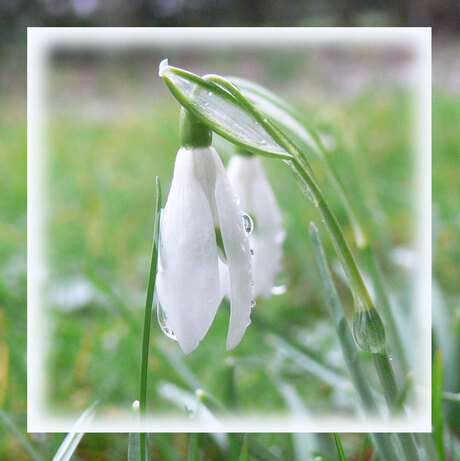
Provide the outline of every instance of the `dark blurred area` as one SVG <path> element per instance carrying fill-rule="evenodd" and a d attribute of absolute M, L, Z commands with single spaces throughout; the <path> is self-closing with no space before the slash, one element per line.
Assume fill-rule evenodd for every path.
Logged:
<path fill-rule="evenodd" d="M 259 0 L 52 0 L 0 0 L 0 32 L 2 41 L 23 35 L 25 26 L 146 26 L 169 27 L 216 26 L 391 26 L 432 26 L 435 33 L 444 30 L 459 32 L 460 28 L 460 2 L 456 0 L 393 0 L 389 1 L 361 0 L 292 0 L 288 2 L 281 0 L 273 0 L 266 2 Z"/>
<path fill-rule="evenodd" d="M 0 0 L 0 87 L 10 93 L 23 93 L 26 80 L 25 70 L 26 60 L 27 27 L 65 27 L 151 26 L 155 27 L 232 26 L 367 26 L 371 27 L 388 26 L 429 26 L 433 28 L 434 43 L 440 42 L 457 43 L 460 35 L 460 0 L 389 0 L 342 0 L 338 2 L 331 0 L 273 0 L 265 2 L 261 0 L 50 0 Z"/>
<path fill-rule="evenodd" d="M 396 0 L 387 1 L 363 0 L 292 0 L 288 2 L 281 0 L 273 0 L 266 2 L 259 0 L 134 0 L 128 1 L 115 0 L 0 0 L 0 14 L 3 22 L 1 32 L 4 35 L 22 31 L 25 25 L 34 26 L 204 26 L 432 26 L 435 31 L 442 29 L 460 30 L 460 2 L 453 0 L 412 0 L 408 1 Z"/>

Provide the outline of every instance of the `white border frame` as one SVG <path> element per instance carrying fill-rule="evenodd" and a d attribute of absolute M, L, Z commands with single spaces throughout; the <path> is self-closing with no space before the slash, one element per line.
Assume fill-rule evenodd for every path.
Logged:
<path fill-rule="evenodd" d="M 418 308 L 418 327 L 421 343 L 419 350 L 420 354 L 414 378 L 420 400 L 426 403 L 409 418 L 402 418 L 385 421 L 368 419 L 364 421 L 355 419 L 319 417 L 312 419 L 272 416 L 262 414 L 240 420 L 212 421 L 208 424 L 186 419 L 167 419 L 160 417 L 148 420 L 143 426 L 135 426 L 125 417 L 119 421 L 96 419 L 83 429 L 90 432 L 341 432 L 431 432 L 431 28 L 28 28 L 28 260 L 28 325 L 27 329 L 28 339 L 28 432 L 74 432 L 76 418 L 56 418 L 46 413 L 42 399 L 45 381 L 42 370 L 45 345 L 41 336 L 45 328 L 39 305 L 40 291 L 46 272 L 42 249 L 45 207 L 43 164 L 44 157 L 43 138 L 44 102 L 47 52 L 54 46 L 73 48 L 119 49 L 136 46 L 176 46 L 183 43 L 214 47 L 217 43 L 229 45 L 266 45 L 270 43 L 297 44 L 328 44 L 409 45 L 415 54 L 416 125 L 417 147 L 420 159 L 416 190 L 420 199 L 417 239 L 421 259 L 417 277 L 418 288 L 415 303 Z"/>

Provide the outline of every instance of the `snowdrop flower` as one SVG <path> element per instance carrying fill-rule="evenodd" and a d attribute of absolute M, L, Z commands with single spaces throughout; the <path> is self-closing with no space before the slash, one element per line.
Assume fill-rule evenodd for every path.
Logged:
<path fill-rule="evenodd" d="M 286 233 L 281 227 L 281 215 L 272 189 L 265 174 L 260 157 L 250 155 L 234 155 L 228 165 L 228 175 L 234 189 L 240 199 L 240 205 L 253 219 L 255 224 L 254 230 L 249 236 L 250 244 L 254 254 L 253 258 L 254 278 L 254 294 L 269 298 L 278 275 L 281 271 L 282 244 Z"/>
<path fill-rule="evenodd" d="M 181 145 L 176 158 L 173 178 L 167 202 L 162 213 L 160 225 L 159 268 L 156 281 L 157 296 L 169 326 L 183 351 L 187 354 L 193 351 L 206 334 L 212 323 L 225 293 L 224 287 L 228 284 L 231 310 L 226 349 L 232 349 L 240 342 L 250 321 L 251 308 L 253 304 L 253 277 L 249 241 L 243 225 L 242 213 L 219 155 L 211 145 L 211 132 L 182 108 L 181 119 Z"/>

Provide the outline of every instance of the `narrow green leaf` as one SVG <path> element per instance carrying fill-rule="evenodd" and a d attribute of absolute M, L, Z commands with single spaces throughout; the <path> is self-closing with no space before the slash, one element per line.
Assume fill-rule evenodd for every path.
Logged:
<path fill-rule="evenodd" d="M 334 433 L 335 440 L 336 444 L 336 446 L 340 461 L 346 461 L 346 457 L 340 440 L 339 435 L 336 433 Z"/>
<path fill-rule="evenodd" d="M 460 393 L 444 392 L 442 394 L 442 398 L 444 401 L 456 403 L 460 403 Z"/>
<path fill-rule="evenodd" d="M 444 423 L 442 409 L 442 396 L 443 380 L 442 357 L 441 349 L 438 349 L 435 353 L 433 362 L 432 379 L 432 408 L 433 430 L 433 435 L 440 460 L 445 461 L 446 457 L 444 443 Z"/>
<path fill-rule="evenodd" d="M 212 130 L 237 145 L 254 153 L 290 159 L 291 155 L 287 153 L 264 127 L 264 118 L 248 101 L 248 105 L 244 105 L 239 102 L 229 93 L 213 82 L 185 70 L 169 66 L 167 60 L 163 60 L 160 64 L 159 74 L 164 80 L 171 92 L 182 105 Z"/>
<path fill-rule="evenodd" d="M 239 461 L 247 461 L 248 451 L 248 434 L 244 434 L 243 442 L 239 459 Z"/>
<path fill-rule="evenodd" d="M 188 461 L 199 461 L 200 457 L 199 455 L 199 451 L 198 434 L 192 432 L 189 436 L 189 446 L 188 457 Z"/>
<path fill-rule="evenodd" d="M 291 345 L 281 337 L 274 335 L 268 335 L 267 340 L 278 352 L 282 352 L 300 366 L 307 372 L 318 378 L 318 379 L 332 387 L 346 388 L 349 387 L 348 380 L 342 375 L 333 370 L 326 367 L 311 357 L 308 356 Z"/>
<path fill-rule="evenodd" d="M 95 415 L 96 409 L 98 402 L 95 402 L 84 412 L 76 422 L 75 427 L 79 432 L 72 432 L 67 435 L 61 445 L 57 452 L 53 458 L 53 461 L 66 461 L 70 460 L 80 441 L 84 434 L 84 430 L 88 425 Z"/>
<path fill-rule="evenodd" d="M 392 412 L 397 415 L 403 408 L 408 395 L 413 383 L 413 374 L 409 373 L 406 377 L 403 386 L 400 390 L 393 403 L 392 408 Z"/>
<path fill-rule="evenodd" d="M 141 357 L 140 388 L 140 396 L 139 400 L 140 406 L 140 414 L 142 418 L 145 415 L 147 407 L 147 387 L 148 361 L 150 338 L 150 333 L 152 310 L 158 259 L 158 246 L 161 204 L 162 199 L 161 194 L 161 187 L 158 175 L 156 178 L 156 196 L 154 214 L 154 220 L 153 237 L 151 258 L 145 308 Z M 140 433 L 140 445 L 139 460 L 144 461 L 148 456 L 148 440 L 145 433 Z"/>
<path fill-rule="evenodd" d="M 33 445 L 23 434 L 16 426 L 5 412 L 0 408 L 0 420 L 6 428 L 14 434 L 22 444 L 24 448 L 34 461 L 45 461 L 44 459 Z"/>

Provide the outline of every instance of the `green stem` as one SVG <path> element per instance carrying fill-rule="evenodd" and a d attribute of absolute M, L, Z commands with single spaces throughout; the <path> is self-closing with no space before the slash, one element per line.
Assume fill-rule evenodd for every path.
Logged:
<path fill-rule="evenodd" d="M 363 310 L 375 308 L 375 307 L 359 270 L 355 259 L 348 244 L 345 239 L 343 233 L 337 220 L 327 204 L 316 182 L 311 176 L 299 160 L 295 159 L 289 161 L 300 179 L 304 182 L 315 205 L 318 209 L 321 215 L 332 240 L 334 246 L 339 257 L 350 284 L 356 307 Z"/>
<path fill-rule="evenodd" d="M 372 354 L 373 361 L 381 384 L 388 407 L 391 411 L 399 393 L 398 386 L 390 360 L 389 356 L 386 350 L 384 352 Z M 402 448 L 407 461 L 416 461 L 420 460 L 419 454 L 416 445 L 414 435 L 409 433 L 399 433 L 398 437 L 401 443 Z"/>
<path fill-rule="evenodd" d="M 161 204 L 161 189 L 159 180 L 157 176 L 156 181 L 156 199 L 154 216 L 155 216 L 153 237 L 150 268 L 144 316 L 144 323 L 141 358 L 140 396 L 139 400 L 141 420 L 145 417 L 147 405 L 147 384 L 148 362 L 150 331 L 154 290 L 157 270 L 158 250 L 159 219 Z M 140 433 L 140 461 L 145 461 L 148 448 L 148 442 L 145 433 Z"/>
<path fill-rule="evenodd" d="M 384 282 L 382 276 L 381 270 L 378 263 L 375 252 L 370 242 L 359 251 L 364 258 L 364 262 L 368 270 L 374 286 L 376 295 L 376 300 L 385 321 L 385 330 L 388 334 L 391 345 L 391 352 L 403 373 L 407 375 L 410 369 L 401 338 Z"/>
<path fill-rule="evenodd" d="M 348 370 L 353 384 L 358 394 L 367 413 L 372 414 L 379 413 L 370 387 L 362 366 L 360 354 L 352 335 L 346 319 L 344 309 L 333 283 L 332 278 L 323 247 L 316 226 L 312 222 L 310 225 L 310 233 L 314 248 L 317 263 L 322 281 L 325 289 L 327 305 L 335 327 L 345 361 Z M 397 450 L 391 438 L 388 434 L 376 433 L 371 436 L 381 456 L 386 460 L 392 460 L 397 459 Z"/>

